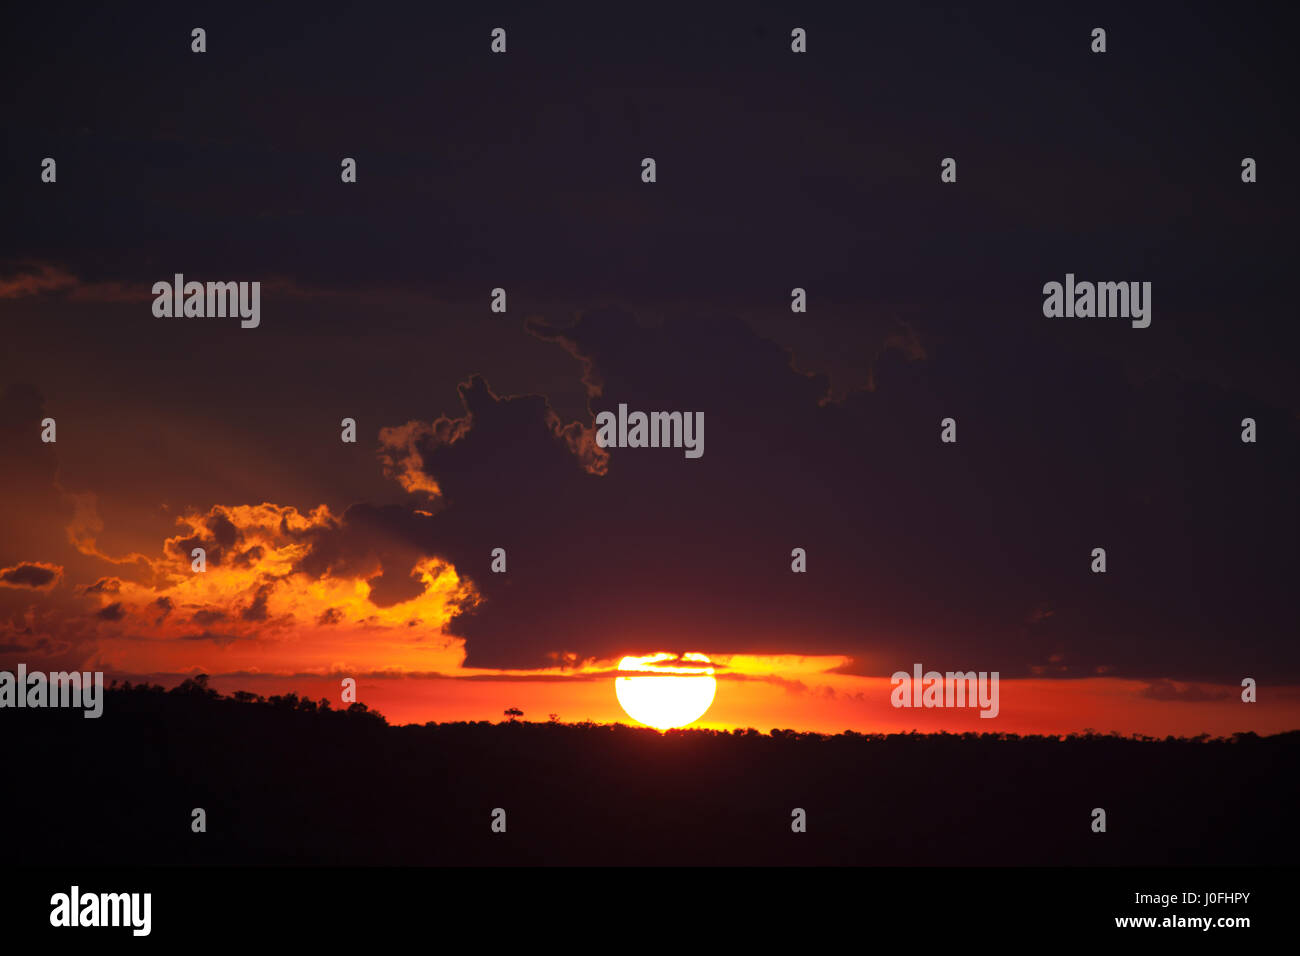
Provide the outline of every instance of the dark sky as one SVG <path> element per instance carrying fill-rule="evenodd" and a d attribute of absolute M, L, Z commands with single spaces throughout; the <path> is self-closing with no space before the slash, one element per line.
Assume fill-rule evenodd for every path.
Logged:
<path fill-rule="evenodd" d="M 516 4 L 469 18 L 443 6 L 285 13 L 164 5 L 90 15 L 41 4 L 12 14 L 3 44 L 9 104 L 0 173 L 3 358 L 4 411 L 8 540 L 0 560 L 51 560 L 26 518 L 48 506 L 55 465 L 30 452 L 32 416 L 57 415 L 60 486 L 96 494 L 106 550 L 156 549 L 182 509 L 268 501 L 347 514 L 337 530 L 311 542 L 308 573 L 332 574 L 360 552 L 382 561 L 376 601 L 404 600 L 415 560 L 436 553 L 473 578 L 487 600 L 453 624 L 476 667 L 541 667 L 556 653 L 603 656 L 659 648 L 852 655 L 856 673 L 887 674 L 918 659 L 1003 672 L 1234 681 L 1246 673 L 1296 681 L 1297 388 L 1293 234 L 1297 203 L 1292 35 L 1272 5 L 1000 5 L 993 9 L 658 3 L 639 7 Z M 547 420 L 582 425 L 623 401 L 633 409 L 704 411 L 706 451 L 614 450 L 603 475 L 588 469 Z M 148 288 L 178 271 L 195 280 L 262 280 L 262 326 L 244 331 L 234 319 L 155 319 Z M 1043 317 L 1041 287 L 1070 271 L 1081 279 L 1152 282 L 1152 323 Z M 459 440 L 414 439 L 408 466 L 442 486 L 437 506 L 384 473 L 379 430 L 472 414 Z M 487 574 L 487 552 L 507 547 L 510 573 Z M 360 444 L 338 442 L 341 417 L 357 418 Z M 958 444 L 939 443 L 940 418 L 958 420 Z M 790 53 L 791 27 L 808 29 L 809 53 Z M 1091 548 L 1107 548 L 1108 574 L 1089 573 Z M 809 574 L 789 572 L 794 546 L 809 550 Z M 494 26 L 507 28 L 509 53 L 488 53 Z M 343 156 L 358 159 L 358 183 L 339 183 Z M 939 161 L 957 158 L 958 183 L 939 183 Z M 58 159 L 58 184 L 39 182 L 43 157 Z M 808 289 L 808 314 L 789 311 L 794 286 Z M 1108 53 L 1088 52 L 1094 26 L 1107 29 Z M 207 29 L 208 53 L 189 52 L 193 26 Z M 1258 420 L 1257 444 L 1238 440 L 1244 416 Z M 509 294 L 507 315 L 487 309 L 495 286 Z M 1258 160 L 1259 182 L 1240 182 L 1244 156 Z M 639 181 L 645 156 L 657 159 L 657 183 Z"/>

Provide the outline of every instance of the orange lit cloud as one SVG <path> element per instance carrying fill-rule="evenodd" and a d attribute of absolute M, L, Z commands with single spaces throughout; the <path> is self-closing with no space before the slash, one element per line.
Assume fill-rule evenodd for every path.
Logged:
<path fill-rule="evenodd" d="M 403 568 L 385 568 L 377 556 L 364 556 L 346 572 L 314 573 L 304 568 L 321 532 L 338 531 L 342 522 L 323 505 L 304 515 L 292 507 L 265 503 L 253 506 L 219 506 L 178 519 L 179 533 L 163 542 L 163 557 L 151 561 L 152 581 L 104 579 L 83 590 L 100 603 L 92 616 L 97 625 L 96 651 L 101 667 L 124 672 L 188 671 L 197 668 L 218 672 L 241 670 L 292 673 L 387 669 L 394 672 L 454 669 L 464 657 L 461 642 L 442 634 L 448 620 L 477 601 L 475 590 L 445 561 L 426 556 Z M 390 572 L 409 576 L 414 597 L 388 604 L 374 602 L 373 581 Z M 206 571 L 193 571 L 194 549 L 206 550 Z"/>
<path fill-rule="evenodd" d="M 431 499 L 441 497 L 441 491 L 436 481 L 423 470 L 419 447 L 422 442 L 431 442 L 435 445 L 453 443 L 469 430 L 470 418 L 452 419 L 445 416 L 431 423 L 412 421 L 400 426 L 382 428 L 379 433 L 381 445 L 380 458 L 387 474 L 398 482 L 405 491 L 427 495 Z"/>

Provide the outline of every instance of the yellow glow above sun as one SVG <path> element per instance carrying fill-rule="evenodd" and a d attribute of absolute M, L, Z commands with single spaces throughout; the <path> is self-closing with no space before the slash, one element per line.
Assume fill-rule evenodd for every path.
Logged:
<path fill-rule="evenodd" d="M 660 653 L 643 657 L 624 656 L 619 665 L 619 675 L 615 680 L 615 691 L 620 704 L 629 716 L 640 723 L 662 730 L 687 726 L 702 717 L 712 704 L 716 691 L 716 681 L 711 661 L 702 653 L 673 654 Z"/>

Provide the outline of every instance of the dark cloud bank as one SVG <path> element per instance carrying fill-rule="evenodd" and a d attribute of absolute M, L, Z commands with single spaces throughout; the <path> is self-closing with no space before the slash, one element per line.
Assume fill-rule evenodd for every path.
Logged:
<path fill-rule="evenodd" d="M 543 396 L 497 397 L 481 378 L 461 386 L 468 426 L 436 429 L 414 443 L 421 467 L 444 492 L 433 513 L 355 505 L 337 530 L 321 535 L 305 565 L 319 574 L 377 553 L 387 569 L 375 598 L 383 604 L 406 598 L 405 572 L 420 554 L 437 553 L 473 580 L 487 600 L 452 624 L 467 640 L 470 666 L 525 667 L 553 664 L 556 651 L 601 656 L 658 648 L 853 655 L 855 672 L 885 674 L 912 663 L 1054 676 L 1121 675 L 1206 680 L 1297 676 L 1292 588 L 1297 432 L 1294 416 L 1239 393 L 1157 375 L 1135 382 L 1111 363 L 1044 344 L 1030 361 L 972 337 L 933 348 L 925 360 L 886 350 L 875 367 L 875 388 L 826 403 L 827 380 L 793 370 L 789 353 L 730 319 L 681 320 L 645 328 L 626 314 L 605 311 L 563 330 L 534 326 L 588 361 L 602 390 L 590 407 L 705 412 L 705 455 L 689 461 L 680 449 L 612 449 L 604 475 L 561 432 Z M 508 573 L 490 574 L 490 551 L 506 548 Z M 957 420 L 957 444 L 940 443 L 940 420 Z M 1257 419 L 1260 441 L 1242 443 L 1240 420 Z M 1108 573 L 1090 572 L 1092 548 L 1106 548 Z M 808 573 L 789 570 L 794 546 L 808 551 Z"/>

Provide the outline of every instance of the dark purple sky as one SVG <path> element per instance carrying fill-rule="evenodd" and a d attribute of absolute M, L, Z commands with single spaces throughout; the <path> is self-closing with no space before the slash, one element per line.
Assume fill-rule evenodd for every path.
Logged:
<path fill-rule="evenodd" d="M 10 94 L 0 185 L 6 500 L 0 562 L 80 559 L 43 553 L 33 517 L 69 518 L 52 485 L 96 495 L 107 550 L 155 549 L 182 509 L 261 501 L 348 511 L 339 532 L 315 542 L 306 566 L 323 575 L 358 553 L 382 558 L 376 600 L 402 600 L 414 560 L 433 553 L 471 569 L 496 545 L 509 549 L 511 574 L 475 578 L 488 600 L 452 629 L 467 638 L 471 666 L 533 667 L 555 652 L 608 655 L 636 647 L 851 654 L 860 673 L 891 673 L 897 662 L 958 657 L 1010 677 L 1051 663 L 1055 674 L 1236 681 L 1243 672 L 1296 681 L 1297 399 L 1293 224 L 1297 210 L 1291 33 L 1260 31 L 1252 7 L 1088 5 L 1063 10 L 936 8 L 805 14 L 800 5 L 506 7 L 482 19 L 433 8 L 284 17 L 270 10 L 107 10 L 88 20 L 44 5 L 14 14 L 4 42 Z M 605 474 L 592 474 L 546 422 L 583 423 L 624 401 L 633 409 L 705 412 L 706 454 L 616 449 Z M 154 318 L 147 289 L 178 271 L 193 279 L 263 281 L 261 327 L 242 331 L 235 320 Z M 1070 272 L 1082 279 L 1151 281 L 1153 322 L 1043 318 L 1041 286 Z M 473 421 L 458 442 L 416 441 L 410 466 L 438 481 L 446 497 L 434 514 L 381 467 L 379 429 L 469 414 Z M 30 451 L 31 422 L 56 414 L 59 448 Z M 487 52 L 491 27 L 508 29 L 509 54 Z M 340 417 L 358 420 L 360 444 L 338 442 Z M 790 27 L 808 29 L 809 54 L 789 52 Z M 339 183 L 341 157 L 358 159 L 358 184 Z M 789 573 L 794 546 L 809 550 L 809 574 Z M 189 52 L 191 27 L 206 27 L 209 53 Z M 38 181 L 42 157 L 58 159 L 57 185 Z M 1088 52 L 1092 27 L 1108 29 L 1108 53 Z M 958 419 L 958 444 L 938 442 L 944 416 Z M 789 312 L 792 287 L 808 289 L 808 314 Z M 1259 161 L 1259 183 L 1240 182 L 1241 157 Z M 958 159 L 958 183 L 938 182 L 944 156 Z M 1107 575 L 1087 570 L 1096 546 L 1108 549 Z M 1257 444 L 1238 440 L 1244 416 L 1258 420 Z M 507 315 L 487 310 L 496 286 L 509 294 Z M 658 161 L 658 183 L 639 181 L 644 156 Z M 45 276 L 40 294 L 20 295 L 25 278 Z"/>

